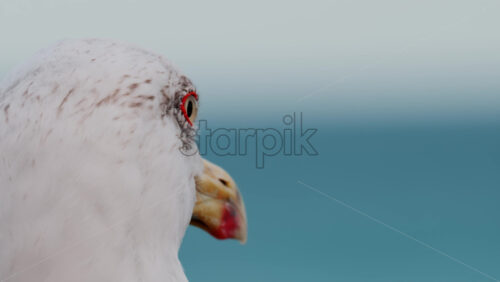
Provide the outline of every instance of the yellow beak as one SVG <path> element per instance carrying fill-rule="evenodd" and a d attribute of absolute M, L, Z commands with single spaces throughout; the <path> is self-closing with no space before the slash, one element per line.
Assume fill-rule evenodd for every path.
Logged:
<path fill-rule="evenodd" d="M 203 173 L 195 178 L 196 184 L 196 201 L 191 220 L 191 224 L 205 230 L 217 239 L 236 239 L 245 244 L 247 237 L 247 223 L 244 203 L 235 182 L 227 172 L 218 166 L 204 159 L 204 169 Z"/>

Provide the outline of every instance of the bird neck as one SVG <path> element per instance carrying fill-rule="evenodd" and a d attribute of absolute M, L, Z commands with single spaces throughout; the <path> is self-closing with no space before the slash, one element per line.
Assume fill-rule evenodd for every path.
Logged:
<path fill-rule="evenodd" d="M 0 277 L 14 275 L 21 281 L 128 281 L 187 281 L 178 258 L 178 251 L 187 226 L 193 206 L 194 189 L 182 178 L 169 177 L 164 174 L 154 173 L 166 179 L 157 179 L 148 175 L 133 162 L 128 165 L 89 150 L 82 150 L 82 154 L 73 151 L 73 156 L 77 155 L 78 163 L 58 162 L 66 151 L 51 150 L 49 155 L 40 157 L 32 167 L 28 167 L 12 178 L 10 187 L 15 187 L 9 200 L 14 203 L 22 203 L 11 208 L 13 219 L 22 218 L 18 226 L 13 221 L 9 233 L 4 235 L 9 245 L 0 252 Z M 65 175 L 55 182 L 51 175 Z M 2 258 L 9 259 L 2 265 Z M 42 174 L 40 167 L 45 167 Z"/>

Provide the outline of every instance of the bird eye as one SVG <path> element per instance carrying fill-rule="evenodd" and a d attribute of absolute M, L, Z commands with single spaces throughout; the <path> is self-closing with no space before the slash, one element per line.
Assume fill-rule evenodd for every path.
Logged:
<path fill-rule="evenodd" d="M 198 95 L 194 92 L 188 92 L 182 99 L 182 101 L 180 107 L 182 111 L 184 116 L 190 125 L 193 126 L 193 123 L 196 119 L 197 114 L 198 110 Z"/>

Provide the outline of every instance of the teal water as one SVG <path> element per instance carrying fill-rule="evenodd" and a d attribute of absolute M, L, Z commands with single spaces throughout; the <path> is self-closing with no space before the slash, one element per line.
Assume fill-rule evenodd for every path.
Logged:
<path fill-rule="evenodd" d="M 358 124 L 331 124 L 319 121 L 306 124 L 318 128 L 318 132 L 311 140 L 318 151 L 319 156 L 276 156 L 267 158 L 264 169 L 255 169 L 255 156 L 251 153 L 246 156 L 217 156 L 209 153 L 206 157 L 227 169 L 238 182 L 246 203 L 249 227 L 248 242 L 243 246 L 234 241 L 217 241 L 202 231 L 193 227 L 189 227 L 179 255 L 190 281 L 493 281 L 486 274 L 500 280 L 500 122 L 434 124 L 430 123 Z M 299 180 L 445 253 L 448 257 L 420 244 L 385 226 L 303 186 Z M 248 127 L 252 121 L 240 121 L 213 122 L 218 126 Z M 283 128 L 278 117 L 273 125 L 260 122 L 262 127 L 275 126 Z M 450 256 L 478 270 L 473 270 L 455 261 Z"/>

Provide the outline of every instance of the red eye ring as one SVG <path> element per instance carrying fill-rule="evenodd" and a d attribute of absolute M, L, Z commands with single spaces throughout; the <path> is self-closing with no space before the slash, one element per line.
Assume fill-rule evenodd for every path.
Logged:
<path fill-rule="evenodd" d="M 189 117 L 187 113 L 187 111 L 185 107 L 185 104 L 187 100 L 190 96 L 193 96 L 198 102 L 198 96 L 195 91 L 190 91 L 192 92 L 187 93 L 182 99 L 180 106 L 181 111 L 182 111 L 185 118 L 190 125 L 193 126 L 193 124 Z"/>

